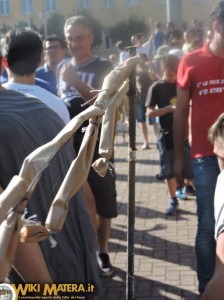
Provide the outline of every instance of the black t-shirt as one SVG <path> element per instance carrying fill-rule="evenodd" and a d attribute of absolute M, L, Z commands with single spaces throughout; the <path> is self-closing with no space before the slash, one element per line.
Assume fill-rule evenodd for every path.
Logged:
<path fill-rule="evenodd" d="M 72 58 L 70 58 L 60 63 L 57 70 L 58 88 L 60 96 L 65 103 L 69 111 L 71 119 L 72 118 L 80 113 L 85 110 L 88 106 L 83 107 L 81 106 L 84 102 L 77 90 L 75 88 L 70 86 L 60 78 L 59 74 L 61 67 L 65 64 L 74 67 L 74 69 L 77 73 L 81 80 L 90 86 L 95 89 L 101 89 L 103 81 L 106 76 L 113 68 L 112 64 L 107 60 L 103 58 L 97 57 L 93 57 L 91 60 L 84 64 L 80 65 L 75 65 Z M 76 133 L 76 137 L 83 136 L 83 128 L 88 126 L 88 121 L 85 121 Z"/>
<path fill-rule="evenodd" d="M 149 88 L 152 83 L 152 81 L 149 76 L 147 72 L 142 72 L 144 71 L 137 70 L 136 73 L 136 78 L 137 96 L 137 101 L 143 105 L 145 105 L 147 94 Z"/>
<path fill-rule="evenodd" d="M 162 80 L 158 80 L 160 81 L 155 82 L 149 89 L 146 102 L 146 107 L 151 107 L 155 108 L 157 105 L 159 109 L 169 105 L 175 105 L 176 103 L 176 94 L 177 96 L 176 87 L 176 83 L 169 83 Z M 159 121 L 160 123 L 161 129 L 166 130 L 172 132 L 173 122 L 173 113 L 169 113 L 159 117 Z"/>

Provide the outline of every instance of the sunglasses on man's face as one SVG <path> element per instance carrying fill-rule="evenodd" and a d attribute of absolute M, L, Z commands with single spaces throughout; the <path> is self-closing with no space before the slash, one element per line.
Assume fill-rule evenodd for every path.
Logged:
<path fill-rule="evenodd" d="M 49 46 L 44 48 L 45 51 L 57 50 L 63 48 L 59 45 L 55 45 L 53 46 Z"/>

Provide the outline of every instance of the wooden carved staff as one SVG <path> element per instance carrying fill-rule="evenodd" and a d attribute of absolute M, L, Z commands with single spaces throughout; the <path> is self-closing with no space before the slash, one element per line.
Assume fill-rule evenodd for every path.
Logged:
<path fill-rule="evenodd" d="M 76 159 L 72 163 L 61 186 L 52 203 L 45 223 L 45 227 L 34 223 L 28 224 L 25 222 L 26 227 L 22 231 L 23 237 L 23 241 L 31 242 L 43 240 L 51 233 L 57 232 L 62 229 L 68 210 L 68 203 L 71 198 L 84 183 L 88 175 L 92 159 L 99 127 L 102 117 L 106 110 L 108 105 L 120 98 L 119 89 L 127 78 L 138 61 L 137 57 L 129 59 L 117 67 L 106 76 L 102 88 L 94 104 L 72 119 L 53 140 L 32 152 L 25 160 L 18 176 L 14 176 L 5 190 L 0 196 L 0 281 L 3 281 L 10 270 L 13 263 L 22 224 L 21 217 L 26 205 L 30 198 L 43 172 L 68 140 L 72 138 L 75 133 L 85 120 L 91 120 L 85 134 L 81 147 Z"/>

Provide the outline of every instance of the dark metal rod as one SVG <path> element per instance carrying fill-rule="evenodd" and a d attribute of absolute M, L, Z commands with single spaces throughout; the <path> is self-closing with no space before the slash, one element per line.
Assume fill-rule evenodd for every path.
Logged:
<path fill-rule="evenodd" d="M 128 216 L 127 241 L 127 249 L 128 261 L 126 279 L 126 300 L 134 300 L 134 288 L 135 284 L 134 279 L 134 246 L 135 240 L 134 242 L 135 224 L 135 169 L 136 139 L 136 70 L 134 69 L 131 73 L 129 77 L 129 141 L 128 154 L 129 158 L 128 161 L 129 165 L 128 172 L 128 212 L 127 210 Z M 128 49 L 130 58 L 131 57 L 136 55 L 136 47 L 129 47 Z"/>

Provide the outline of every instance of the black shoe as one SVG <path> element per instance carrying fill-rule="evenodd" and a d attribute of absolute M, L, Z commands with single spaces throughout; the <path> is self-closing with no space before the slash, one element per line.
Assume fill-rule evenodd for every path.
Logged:
<path fill-rule="evenodd" d="M 196 196 L 195 191 L 192 186 L 185 186 L 183 189 L 184 193 L 187 195 L 191 196 L 195 196 L 195 194 Z"/>
<path fill-rule="evenodd" d="M 108 254 L 104 252 L 100 252 L 102 253 L 99 253 L 98 258 L 98 262 L 100 269 L 100 276 L 104 277 L 108 277 L 112 275 L 114 271 L 112 266 L 110 262 L 110 259 Z"/>
<path fill-rule="evenodd" d="M 156 176 L 157 180 L 164 180 L 165 179 L 164 175 L 160 173 L 161 174 L 157 174 Z"/>

